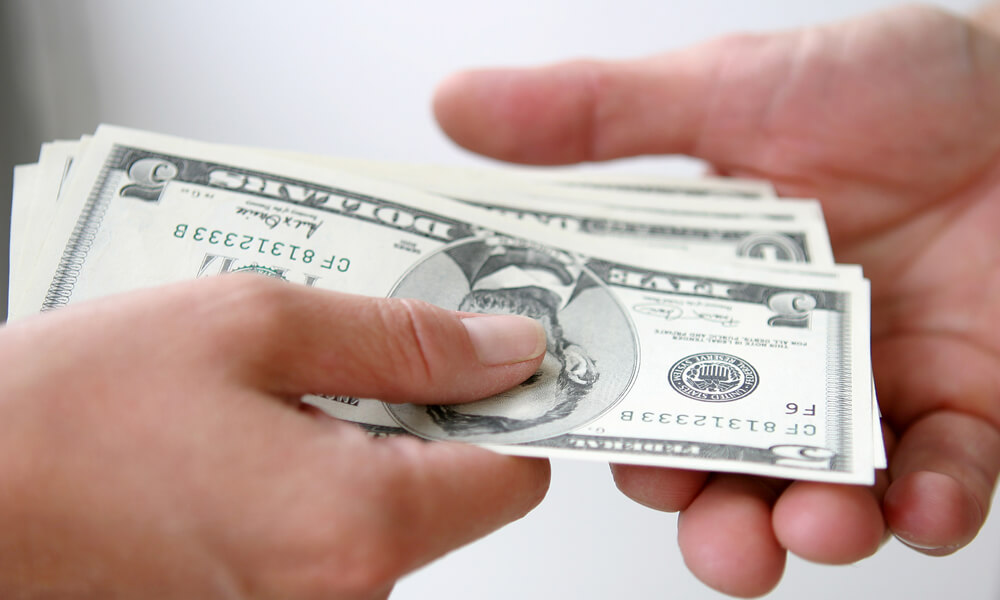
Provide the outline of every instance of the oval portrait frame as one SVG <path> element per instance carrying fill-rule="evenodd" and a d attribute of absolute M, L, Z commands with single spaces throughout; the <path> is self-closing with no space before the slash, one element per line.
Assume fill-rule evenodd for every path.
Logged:
<path fill-rule="evenodd" d="M 581 429 L 613 408 L 624 398 L 637 376 L 639 363 L 638 337 L 628 312 L 599 277 L 586 266 L 584 257 L 499 233 L 465 238 L 430 253 L 402 275 L 388 296 L 419 299 L 452 310 L 506 314 L 527 314 L 546 323 L 548 340 L 547 359 L 537 376 L 539 383 L 535 391 L 524 389 L 533 379 L 507 393 L 467 404 L 422 406 L 410 404 L 384 404 L 390 416 L 404 429 L 423 438 L 489 444 L 521 444 L 552 438 Z M 496 281 L 505 269 L 513 273 L 517 285 L 497 288 Z M 482 309 L 484 301 L 491 306 L 506 305 L 507 309 Z M 481 302 L 470 311 L 469 301 Z"/>

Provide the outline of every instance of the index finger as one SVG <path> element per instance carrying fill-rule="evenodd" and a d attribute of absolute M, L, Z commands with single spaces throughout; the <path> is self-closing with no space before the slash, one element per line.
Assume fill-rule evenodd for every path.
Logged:
<path fill-rule="evenodd" d="M 391 588 L 393 582 L 401 576 L 512 521 L 521 518 L 541 501 L 548 487 L 550 471 L 546 460 L 504 456 L 467 444 L 423 441 L 408 436 L 374 440 L 347 424 L 332 420 L 317 420 L 315 425 L 328 431 L 310 440 L 307 458 L 300 462 L 300 470 L 318 503 L 319 512 L 300 515 L 311 523 L 307 542 L 325 556 L 319 561 L 304 561 L 315 566 L 314 581 L 322 591 L 338 590 L 346 597 L 362 597 L 366 591 Z M 345 461 L 345 455 L 363 459 Z M 343 497 L 349 489 L 350 501 Z M 335 560 L 337 568 L 328 567 Z"/>

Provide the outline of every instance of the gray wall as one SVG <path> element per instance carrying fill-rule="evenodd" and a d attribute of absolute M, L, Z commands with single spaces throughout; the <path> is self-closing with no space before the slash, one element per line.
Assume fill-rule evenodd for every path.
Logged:
<path fill-rule="evenodd" d="M 0 134 L 4 142 L 0 149 L 0 230 L 4 233 L 0 249 L 0 289 L 6 290 L 8 283 L 8 239 L 13 165 L 36 161 L 41 143 L 58 138 L 77 138 L 84 133 L 92 132 L 99 122 L 96 83 L 91 76 L 89 30 L 85 16 L 99 9 L 84 2 L 56 2 L 17 0 L 4 0 L 0 5 L 0 89 L 5 90 L 0 98 Z M 0 301 L 0 321 L 6 320 L 7 308 L 5 292 Z"/>

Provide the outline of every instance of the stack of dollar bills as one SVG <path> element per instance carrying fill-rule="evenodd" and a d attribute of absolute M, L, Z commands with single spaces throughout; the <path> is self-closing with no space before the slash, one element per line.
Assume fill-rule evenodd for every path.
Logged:
<path fill-rule="evenodd" d="M 572 458 L 849 483 L 869 483 L 886 464 L 870 365 L 869 286 L 858 266 L 835 265 L 820 206 L 816 200 L 777 198 L 767 183 L 719 178 L 673 178 L 517 168 L 462 168 L 338 159 L 213 144 L 102 125 L 92 137 L 44 144 L 37 164 L 16 166 L 11 227 L 9 310 L 11 319 L 130 289 L 234 272 L 252 272 L 297 284 L 370 296 L 418 298 L 446 308 L 473 312 L 525 314 L 541 321 L 548 332 L 548 351 L 540 371 L 512 391 L 474 403 L 444 406 L 390 405 L 371 399 L 326 395 L 303 397 L 334 417 L 356 422 L 376 435 L 415 434 L 429 439 L 466 441 L 513 455 Z"/>

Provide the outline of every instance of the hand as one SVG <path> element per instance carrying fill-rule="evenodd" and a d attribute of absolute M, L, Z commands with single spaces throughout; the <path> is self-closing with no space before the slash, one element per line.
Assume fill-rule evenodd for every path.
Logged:
<path fill-rule="evenodd" d="M 524 380 L 538 368 L 545 343 L 541 325 L 520 316 L 484 317 L 455 313 L 414 301 L 382 300 L 330 293 L 253 276 L 234 275 L 154 289 L 66 308 L 10 325 L 0 332 L 0 581 L 0 597 L 385 598 L 399 576 L 526 513 L 541 500 L 548 484 L 548 462 L 502 456 L 468 445 L 423 442 L 413 438 L 372 439 L 355 426 L 304 409 L 297 399 L 306 393 L 345 394 L 417 402 L 453 402 L 491 395 Z"/>
<path fill-rule="evenodd" d="M 679 542 L 688 567 L 709 586 L 736 596 L 762 595 L 781 578 L 787 549 L 811 561 L 848 564 L 876 552 L 888 530 L 918 551 L 936 555 L 951 553 L 971 541 L 985 520 L 1000 466 L 1000 264 L 1000 54 L 1000 39 L 975 23 L 931 9 L 908 7 L 845 23 L 773 35 L 730 36 L 683 51 L 627 62 L 578 61 L 531 70 L 470 71 L 447 80 L 438 90 L 434 110 L 444 130 L 462 146 L 496 158 L 525 163 L 560 164 L 656 153 L 681 153 L 703 158 L 721 173 L 772 180 L 781 195 L 821 198 L 838 262 L 861 263 L 872 282 L 872 362 L 891 455 L 890 468 L 872 489 L 639 467 L 613 466 L 618 488 L 638 502 L 661 510 L 680 511 Z"/>

